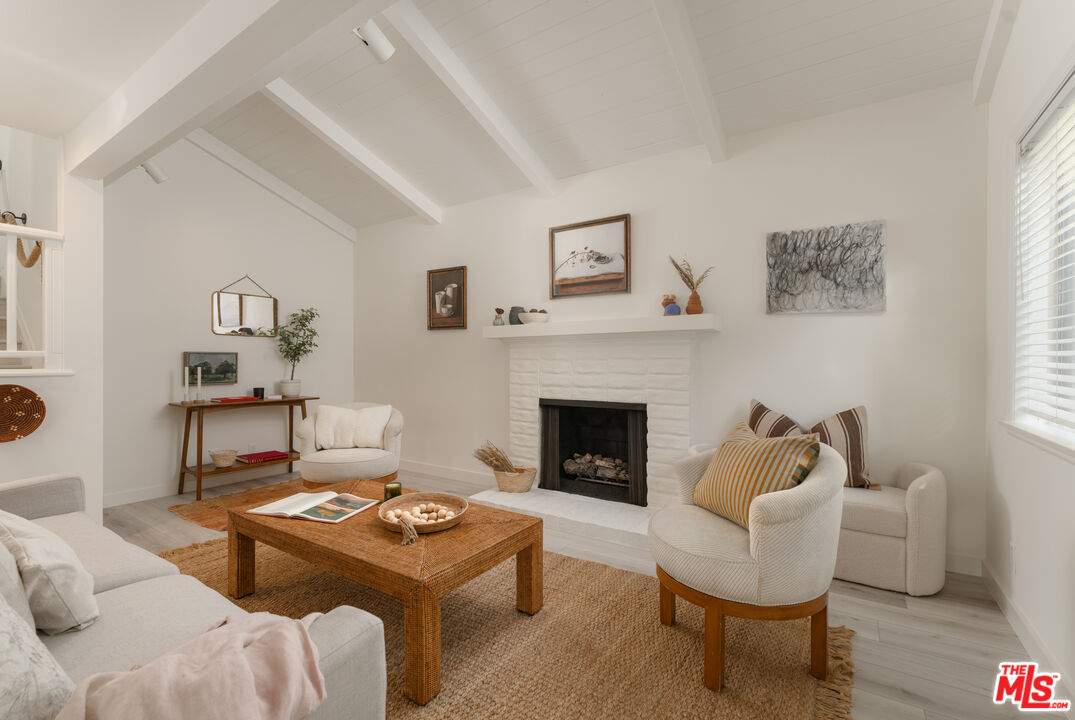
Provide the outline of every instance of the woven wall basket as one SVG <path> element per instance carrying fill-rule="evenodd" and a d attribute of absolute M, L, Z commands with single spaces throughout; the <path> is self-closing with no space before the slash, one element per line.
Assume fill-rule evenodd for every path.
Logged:
<path fill-rule="evenodd" d="M 20 439 L 34 432 L 43 422 L 46 412 L 45 404 L 37 393 L 21 385 L 0 385 L 0 442 L 8 442 Z"/>

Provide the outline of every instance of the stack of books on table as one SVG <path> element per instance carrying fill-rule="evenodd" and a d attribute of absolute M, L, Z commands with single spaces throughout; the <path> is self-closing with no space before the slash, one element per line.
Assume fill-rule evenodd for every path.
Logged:
<path fill-rule="evenodd" d="M 274 460 L 280 460 L 289 458 L 289 453 L 272 450 L 238 455 L 236 459 L 242 463 L 253 464 L 266 462 Z"/>

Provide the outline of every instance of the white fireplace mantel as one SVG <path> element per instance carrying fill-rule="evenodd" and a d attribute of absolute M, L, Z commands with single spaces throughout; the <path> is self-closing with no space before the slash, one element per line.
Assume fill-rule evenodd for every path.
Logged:
<path fill-rule="evenodd" d="M 550 338 L 574 336 L 590 336 L 625 335 L 647 333 L 696 333 L 719 332 L 721 327 L 720 318 L 714 314 L 705 314 L 670 316 L 653 316 L 626 318 L 611 318 L 557 321 L 553 319 L 546 323 L 535 323 L 519 325 L 487 326 L 483 328 L 483 337 L 487 339 L 498 339 L 506 341 L 533 338 Z"/>

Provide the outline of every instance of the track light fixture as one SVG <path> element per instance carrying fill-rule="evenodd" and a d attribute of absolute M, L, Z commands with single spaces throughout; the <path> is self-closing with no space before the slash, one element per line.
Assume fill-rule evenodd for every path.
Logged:
<path fill-rule="evenodd" d="M 139 165 L 156 184 L 160 184 L 168 180 L 168 177 L 154 160 L 148 160 Z"/>
<path fill-rule="evenodd" d="M 364 43 L 379 63 L 386 63 L 395 52 L 395 48 L 379 28 L 373 19 L 371 19 L 356 28 L 352 29 L 352 33 Z"/>

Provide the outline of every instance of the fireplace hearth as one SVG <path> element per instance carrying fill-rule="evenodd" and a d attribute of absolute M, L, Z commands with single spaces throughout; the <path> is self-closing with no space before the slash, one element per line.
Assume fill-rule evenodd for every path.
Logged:
<path fill-rule="evenodd" d="M 645 404 L 551 399 L 543 398 L 538 401 L 541 411 L 541 488 L 643 506 L 647 505 L 646 471 L 647 459 L 646 455 L 647 417 Z"/>

